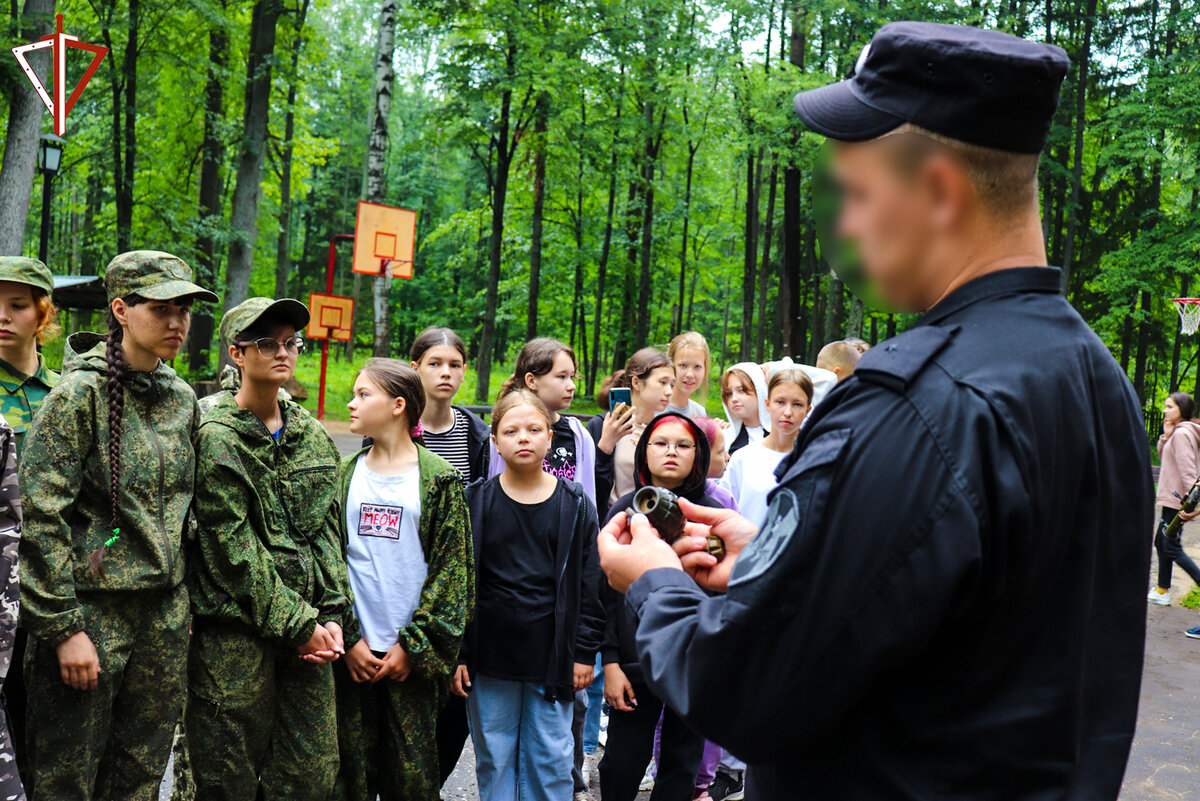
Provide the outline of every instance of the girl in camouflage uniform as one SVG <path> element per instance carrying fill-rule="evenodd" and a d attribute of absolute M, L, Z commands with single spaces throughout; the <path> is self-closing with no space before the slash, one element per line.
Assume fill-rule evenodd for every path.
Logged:
<path fill-rule="evenodd" d="M 338 763 L 331 663 L 343 653 L 342 628 L 351 603 L 338 533 L 337 449 L 322 425 L 293 401 L 279 399 L 278 390 L 292 376 L 303 341 L 296 333 L 308 323 L 307 307 L 292 299 L 251 298 L 225 314 L 220 325 L 220 338 L 243 377 L 237 393 L 223 392 L 200 426 L 195 511 L 198 527 L 197 552 L 190 562 L 189 582 L 195 618 L 188 670 L 189 700 L 184 721 L 197 800 L 327 801 L 333 789 Z"/>
<path fill-rule="evenodd" d="M 396 359 L 368 359 L 356 381 L 349 409 L 352 432 L 373 438 L 373 444 L 342 462 L 340 495 L 344 506 L 342 537 L 354 599 L 354 615 L 345 629 L 346 658 L 335 667 L 341 764 L 338 798 L 350 801 L 437 801 L 441 782 L 435 733 L 439 708 L 457 662 L 462 636 L 473 607 L 474 587 L 471 536 L 463 486 L 454 467 L 419 443 L 419 422 L 426 400 L 419 373 Z"/>
<path fill-rule="evenodd" d="M 188 332 L 192 300 L 216 301 L 216 296 L 191 282 L 191 269 L 174 255 L 153 251 L 137 251 L 118 255 L 107 268 L 105 282 L 110 303 L 108 336 L 80 332 L 67 340 L 63 377 L 44 401 L 25 440 L 19 471 L 26 520 L 20 551 L 22 622 L 31 637 L 24 671 L 29 693 L 29 798 L 39 800 L 154 799 L 167 762 L 173 730 L 183 705 L 189 615 L 181 546 L 195 479 L 194 437 L 200 420 L 195 395 L 164 361 L 175 358 Z"/>

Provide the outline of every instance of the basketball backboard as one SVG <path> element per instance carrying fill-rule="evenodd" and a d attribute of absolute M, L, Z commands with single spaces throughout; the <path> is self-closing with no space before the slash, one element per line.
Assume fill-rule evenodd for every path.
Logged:
<path fill-rule="evenodd" d="M 393 278 L 413 278 L 413 259 L 417 213 L 412 210 L 363 201 L 358 201 L 352 270 L 357 273 L 375 275 L 385 274 Z"/>
<path fill-rule="evenodd" d="M 306 338 L 317 340 L 331 339 L 338 341 L 347 341 L 351 338 L 353 323 L 354 298 L 317 293 L 310 293 L 309 309 L 310 313 L 310 321 L 306 331 Z"/>

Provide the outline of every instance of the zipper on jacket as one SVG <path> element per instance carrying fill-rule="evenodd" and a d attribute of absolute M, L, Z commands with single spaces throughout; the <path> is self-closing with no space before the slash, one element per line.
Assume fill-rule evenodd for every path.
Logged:
<path fill-rule="evenodd" d="M 163 487 L 165 480 L 165 459 L 161 442 L 154 427 L 149 419 L 148 408 L 144 406 L 142 415 L 155 447 L 158 458 L 159 467 L 158 494 L 158 511 L 160 534 L 163 541 L 166 556 L 168 573 L 168 586 L 173 587 L 173 557 L 169 538 L 166 531 L 164 510 L 165 502 Z"/>

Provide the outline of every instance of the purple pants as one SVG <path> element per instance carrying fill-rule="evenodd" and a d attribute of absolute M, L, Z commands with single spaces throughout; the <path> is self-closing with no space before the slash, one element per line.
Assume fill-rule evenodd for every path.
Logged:
<path fill-rule="evenodd" d="M 695 789 L 699 792 L 707 789 L 715 777 L 716 770 L 719 763 L 722 749 L 710 741 L 706 740 L 695 785 Z M 662 720 L 661 716 L 655 732 L 654 745 L 655 773 L 657 773 L 657 765 L 660 759 Z"/>

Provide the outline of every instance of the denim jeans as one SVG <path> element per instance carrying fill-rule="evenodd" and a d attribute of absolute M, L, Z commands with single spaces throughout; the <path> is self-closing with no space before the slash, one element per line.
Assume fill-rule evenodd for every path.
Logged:
<path fill-rule="evenodd" d="M 476 674 L 467 704 L 467 711 L 476 757 L 476 769 L 480 801 L 572 801 L 573 787 L 571 774 L 574 744 L 571 729 L 574 703 L 547 702 L 541 685 L 507 681 Z"/>
<path fill-rule="evenodd" d="M 1200 584 L 1200 570 L 1195 563 L 1183 550 L 1181 536 L 1169 537 L 1165 534 L 1165 530 L 1179 511 L 1163 507 L 1161 511 L 1161 520 L 1155 536 L 1155 546 L 1159 560 L 1158 579 L 1158 588 L 1170 589 L 1174 564 L 1178 564 L 1196 583 Z"/>
<path fill-rule="evenodd" d="M 598 652 L 595 677 L 593 682 L 586 691 L 588 703 L 584 727 L 584 752 L 590 754 L 595 753 L 598 749 L 603 696 L 604 676 L 600 662 L 601 656 Z"/>

